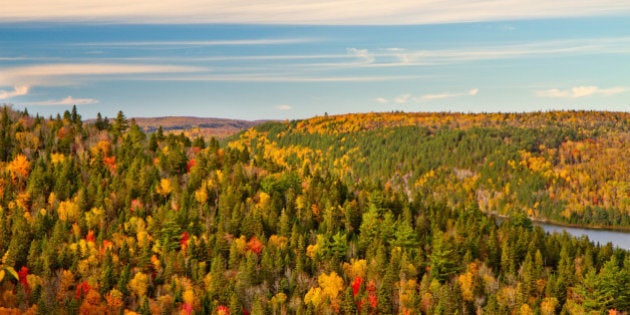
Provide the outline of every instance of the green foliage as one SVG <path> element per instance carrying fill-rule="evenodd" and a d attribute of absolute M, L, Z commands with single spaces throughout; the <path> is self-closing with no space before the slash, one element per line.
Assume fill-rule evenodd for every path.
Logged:
<path fill-rule="evenodd" d="M 99 115 L 94 124 L 83 124 L 75 108 L 53 119 L 45 120 L 3 107 L 0 116 L 0 230 L 0 306 L 25 312 L 35 304 L 40 313 L 175 313 L 313 313 L 448 314 L 541 312 L 629 310 L 630 302 L 630 256 L 624 251 L 559 234 L 547 235 L 534 222 L 539 219 L 625 228 L 630 227 L 628 191 L 628 136 L 630 117 L 623 113 L 559 112 L 522 114 L 366 114 L 319 117 L 302 121 L 267 123 L 222 143 L 157 131 L 147 136 L 133 119 L 128 120 L 121 111 L 112 122 Z"/>

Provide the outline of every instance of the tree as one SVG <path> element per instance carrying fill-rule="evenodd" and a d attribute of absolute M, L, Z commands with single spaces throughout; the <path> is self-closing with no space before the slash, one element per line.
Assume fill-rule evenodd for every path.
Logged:
<path fill-rule="evenodd" d="M 431 276 L 441 282 L 445 281 L 452 275 L 458 272 L 460 268 L 456 258 L 456 253 L 444 239 L 444 234 L 439 230 L 434 232 L 431 247 L 431 253 L 429 254 L 430 268 Z"/>

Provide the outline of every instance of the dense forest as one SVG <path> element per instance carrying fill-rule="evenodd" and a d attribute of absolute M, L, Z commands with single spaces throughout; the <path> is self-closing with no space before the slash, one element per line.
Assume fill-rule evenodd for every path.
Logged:
<path fill-rule="evenodd" d="M 84 123 L 75 109 L 47 119 L 4 106 L 0 114 L 0 313 L 96 314 L 534 314 L 625 314 L 630 308 L 630 256 L 626 251 L 561 234 L 546 234 L 531 220 L 549 220 L 563 223 L 623 229 L 630 229 L 630 114 L 603 112 L 554 112 L 519 114 L 446 114 L 375 113 L 317 117 L 303 121 L 273 122 L 259 125 L 225 141 L 155 131 L 148 134 L 120 111 L 117 117 Z"/>

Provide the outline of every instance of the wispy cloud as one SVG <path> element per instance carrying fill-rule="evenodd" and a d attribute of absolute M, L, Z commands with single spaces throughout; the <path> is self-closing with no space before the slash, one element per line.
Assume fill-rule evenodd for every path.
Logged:
<path fill-rule="evenodd" d="M 96 76 L 113 75 L 122 75 L 143 74 L 188 73 L 202 70 L 198 67 L 166 65 L 114 64 L 87 64 L 44 64 L 0 69 L 0 86 L 15 85 L 64 85 L 58 78 L 70 78 L 80 76 L 90 76 L 93 80 Z"/>
<path fill-rule="evenodd" d="M 70 44 L 73 46 L 93 46 L 116 47 L 123 47 L 128 46 L 132 47 L 153 46 L 222 46 L 246 46 L 269 45 L 276 45 L 299 44 L 321 41 L 319 39 L 311 38 L 280 38 L 278 39 L 253 39 L 231 40 L 218 40 L 196 41 L 138 41 L 116 42 L 91 42 Z"/>
<path fill-rule="evenodd" d="M 426 101 L 442 99 L 459 97 L 464 96 L 474 96 L 478 94 L 479 90 L 480 89 L 474 88 L 462 93 L 456 93 L 448 92 L 433 94 L 426 94 L 420 97 L 419 100 Z"/>
<path fill-rule="evenodd" d="M 289 111 L 293 108 L 289 105 L 284 104 L 280 105 L 278 105 L 277 104 L 276 109 L 283 111 Z"/>
<path fill-rule="evenodd" d="M 413 75 L 393 75 L 371 76 L 350 76 L 302 75 L 292 75 L 248 74 L 215 74 L 200 74 L 198 75 L 180 75 L 158 76 L 145 77 L 143 76 L 131 78 L 131 80 L 164 81 L 216 82 L 310 82 L 315 83 L 319 82 L 324 83 L 329 82 L 333 83 L 338 82 L 379 82 L 390 81 L 409 80 L 421 78 L 421 76 Z"/>
<path fill-rule="evenodd" d="M 414 49 L 391 48 L 374 51 L 367 51 L 363 53 L 371 55 L 375 59 L 367 66 L 376 67 L 397 67 L 418 66 L 450 64 L 475 61 L 532 58 L 546 57 L 551 55 L 558 56 L 587 55 L 616 54 L 625 54 L 630 53 L 630 37 L 612 37 L 610 38 L 589 38 L 565 40 L 557 40 L 517 43 L 502 45 L 463 47 L 456 49 L 412 50 Z"/>
<path fill-rule="evenodd" d="M 521 19 L 538 19 L 558 17 L 601 16 L 620 14 L 630 12 L 630 2 L 615 0 L 589 0 L 579 1 L 567 0 L 545 1 L 509 0 L 505 1 L 485 0 L 416 1 L 400 0 L 384 2 L 376 0 L 324 0 L 320 1 L 302 0 L 287 1 L 283 0 L 256 1 L 252 0 L 163 0 L 158 2 L 149 0 L 135 0 L 131 6 L 127 0 L 71 0 L 65 1 L 32 0 L 28 1 L 4 1 L 0 19 L 7 22 L 24 21 L 59 21 L 139 23 L 234 23 L 257 24 L 343 24 L 382 25 L 423 24 L 486 21 L 499 21 Z"/>
<path fill-rule="evenodd" d="M 30 87 L 26 85 L 19 85 L 13 87 L 15 88 L 11 91 L 0 90 L 0 100 L 3 100 L 19 96 L 27 95 L 30 89 Z"/>
<path fill-rule="evenodd" d="M 539 91 L 536 92 L 536 95 L 540 97 L 559 98 L 576 98 L 587 97 L 597 95 L 609 96 L 621 93 L 626 92 L 630 89 L 626 87 L 620 87 L 602 88 L 595 86 L 577 86 L 569 89 L 561 90 L 556 88 L 547 90 Z"/>
<path fill-rule="evenodd" d="M 395 97 L 390 101 L 396 104 L 405 104 L 409 102 L 415 102 L 428 101 L 442 99 L 459 97 L 466 96 L 474 96 L 478 94 L 479 90 L 478 88 L 472 88 L 465 92 L 456 93 L 452 92 L 435 93 L 431 94 L 426 94 L 421 96 L 415 97 L 411 94 L 403 94 Z M 380 97 L 374 100 L 383 104 L 391 102 L 386 98 Z"/>
<path fill-rule="evenodd" d="M 374 62 L 375 59 L 373 55 L 366 49 L 349 48 L 347 51 L 350 55 L 360 58 L 364 63 L 369 63 L 367 64 Z"/>
<path fill-rule="evenodd" d="M 394 98 L 394 102 L 398 104 L 402 104 L 406 103 L 411 99 L 412 95 L 410 94 L 402 94 L 404 95 L 400 95 Z"/>
<path fill-rule="evenodd" d="M 78 105 L 76 106 L 95 104 L 99 102 L 98 100 L 90 98 L 74 98 L 71 96 L 58 100 L 50 100 L 35 102 L 31 102 L 27 105 L 38 106 L 49 106 Z"/>

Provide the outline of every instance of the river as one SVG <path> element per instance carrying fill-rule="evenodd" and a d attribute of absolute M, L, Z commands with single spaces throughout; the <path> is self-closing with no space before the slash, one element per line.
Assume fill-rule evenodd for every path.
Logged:
<path fill-rule="evenodd" d="M 551 233 L 557 232 L 561 234 L 563 230 L 574 236 L 579 237 L 586 235 L 591 242 L 601 244 L 599 245 L 604 245 L 610 242 L 613 246 L 630 251 L 630 233 L 617 231 L 603 230 L 588 229 L 572 227 L 566 227 L 544 223 L 537 222 L 533 223 L 543 228 L 546 232 Z"/>

